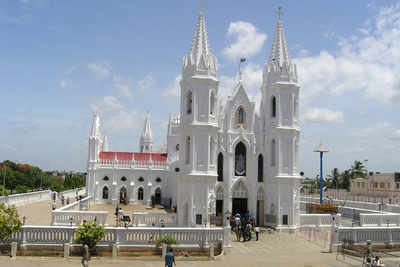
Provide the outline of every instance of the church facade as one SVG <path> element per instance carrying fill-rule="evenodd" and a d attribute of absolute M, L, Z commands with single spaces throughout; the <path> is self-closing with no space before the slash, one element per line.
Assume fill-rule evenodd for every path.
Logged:
<path fill-rule="evenodd" d="M 211 52 L 204 14 L 200 12 L 190 53 L 183 58 L 180 98 L 180 114 L 169 118 L 166 146 L 163 152 L 154 152 L 150 118 L 146 117 L 139 145 L 140 152 L 111 152 L 108 146 L 107 138 L 101 135 L 100 118 L 95 114 L 89 139 L 89 151 L 86 190 L 99 203 L 141 203 L 145 204 L 156 203 L 176 208 L 179 226 L 194 226 L 217 222 L 224 225 L 227 214 L 250 212 L 256 219 L 257 225 L 270 225 L 283 230 L 295 230 L 299 224 L 299 138 L 300 134 L 299 121 L 299 89 L 296 65 L 290 61 L 282 20 L 279 17 L 269 61 L 264 65 L 260 107 L 257 111 L 255 102 L 249 98 L 241 78 L 225 103 L 221 105 L 218 96 L 219 83 L 217 58 Z"/>

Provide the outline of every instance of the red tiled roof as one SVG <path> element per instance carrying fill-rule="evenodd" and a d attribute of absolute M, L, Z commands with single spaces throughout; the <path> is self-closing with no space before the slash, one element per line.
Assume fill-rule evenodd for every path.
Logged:
<path fill-rule="evenodd" d="M 141 153 L 123 152 L 100 152 L 100 156 L 99 154 L 101 160 L 113 160 L 117 157 L 118 160 L 127 160 L 131 161 L 134 156 L 135 161 L 136 160 L 143 161 L 149 161 L 150 157 L 150 154 L 151 154 L 152 161 L 156 161 L 158 162 L 163 161 L 164 163 L 167 159 L 167 153 Z"/>

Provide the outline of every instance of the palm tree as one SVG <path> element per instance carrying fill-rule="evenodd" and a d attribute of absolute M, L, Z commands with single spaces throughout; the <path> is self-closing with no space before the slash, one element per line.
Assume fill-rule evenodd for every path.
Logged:
<path fill-rule="evenodd" d="M 350 188 L 351 180 L 352 176 L 351 174 L 351 170 L 345 170 L 342 175 L 342 187 L 343 189 L 347 189 L 349 192 Z"/>
<path fill-rule="evenodd" d="M 365 167 L 361 161 L 359 161 L 355 160 L 353 165 L 351 167 L 351 179 L 358 178 L 365 178 L 366 172 L 366 171 Z"/>

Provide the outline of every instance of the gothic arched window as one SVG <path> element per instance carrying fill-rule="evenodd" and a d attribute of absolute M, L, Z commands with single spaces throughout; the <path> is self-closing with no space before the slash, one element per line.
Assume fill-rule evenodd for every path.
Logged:
<path fill-rule="evenodd" d="M 276 166 L 276 141 L 274 138 L 271 143 L 271 166 Z"/>
<path fill-rule="evenodd" d="M 214 114 L 215 112 L 215 94 L 213 90 L 210 95 L 210 115 L 216 115 Z"/>
<path fill-rule="evenodd" d="M 218 176 L 217 181 L 218 181 L 222 182 L 223 180 L 223 154 L 221 153 L 219 153 L 218 157 L 217 168 L 217 172 Z"/>
<path fill-rule="evenodd" d="M 144 178 L 143 177 L 139 177 L 138 181 L 141 182 L 145 181 L 144 180 Z"/>
<path fill-rule="evenodd" d="M 210 154 L 209 156 L 210 160 L 210 164 L 212 165 L 214 162 L 214 141 L 212 137 L 210 137 L 210 143 L 209 147 L 210 151 L 209 150 Z"/>
<path fill-rule="evenodd" d="M 143 200 L 144 196 L 144 192 L 142 187 L 141 186 L 138 190 L 138 200 Z"/>
<path fill-rule="evenodd" d="M 187 114 L 191 114 L 192 112 L 193 98 L 192 91 L 189 91 L 186 98 Z"/>
<path fill-rule="evenodd" d="M 162 181 L 160 177 L 157 177 L 156 182 L 160 183 Z"/>
<path fill-rule="evenodd" d="M 186 142 L 186 164 L 189 164 L 190 162 L 190 156 L 191 150 L 190 152 L 191 142 L 190 137 L 187 137 Z"/>
<path fill-rule="evenodd" d="M 108 199 L 108 188 L 109 187 L 105 186 L 102 191 L 102 198 L 104 199 Z"/>
<path fill-rule="evenodd" d="M 102 179 L 105 181 L 109 181 L 109 177 L 107 176 L 106 176 Z"/>
<path fill-rule="evenodd" d="M 245 145 L 241 142 L 240 142 L 236 145 L 235 152 L 235 175 L 238 176 L 246 176 L 246 149 Z"/>
<path fill-rule="evenodd" d="M 262 154 L 260 154 L 258 158 L 258 182 L 263 182 L 263 160 L 264 162 Z"/>
<path fill-rule="evenodd" d="M 277 107 L 276 98 L 274 95 L 272 98 L 271 108 L 272 106 L 271 115 L 274 119 L 275 118 L 277 113 L 276 110 L 277 112 Z"/>

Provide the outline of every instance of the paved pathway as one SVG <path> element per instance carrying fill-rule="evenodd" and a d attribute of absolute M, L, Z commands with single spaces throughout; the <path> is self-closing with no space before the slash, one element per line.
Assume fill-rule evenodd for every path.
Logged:
<path fill-rule="evenodd" d="M 46 201 L 42 201 L 17 207 L 18 214 L 21 220 L 25 215 L 26 219 L 26 225 L 41 225 L 46 226 L 50 225 L 51 221 L 51 207 L 52 203 L 51 199 Z M 61 202 L 57 200 L 57 207 L 61 207 Z"/>
<path fill-rule="evenodd" d="M 215 261 L 198 261 L 194 262 L 182 261 L 177 261 L 177 266 L 190 267 L 213 267 L 222 266 L 237 267 L 290 266 L 317 267 L 332 266 L 336 267 L 343 266 L 355 266 L 359 267 L 361 264 L 360 260 L 354 260 L 348 257 L 344 260 L 337 261 L 335 253 L 331 254 L 327 253 L 322 249 L 316 245 L 298 237 L 295 234 L 276 233 L 272 234 L 264 234 L 258 242 L 254 241 L 246 242 L 233 242 L 232 253 L 221 258 Z M 43 267 L 54 267 L 52 266 L 65 267 L 80 266 L 80 258 L 73 258 L 67 259 L 52 257 L 19 257 L 15 260 L 12 260 L 8 257 L 0 257 L 0 266 L 20 267 L 24 266 Z M 130 258 L 121 258 L 114 260 L 107 258 L 95 258 L 91 261 L 90 266 L 97 267 L 125 266 L 134 267 L 138 266 L 145 267 L 164 267 L 163 262 L 159 261 L 151 261 L 137 260 Z M 396 265 L 385 265 L 387 266 L 394 266 Z"/>

